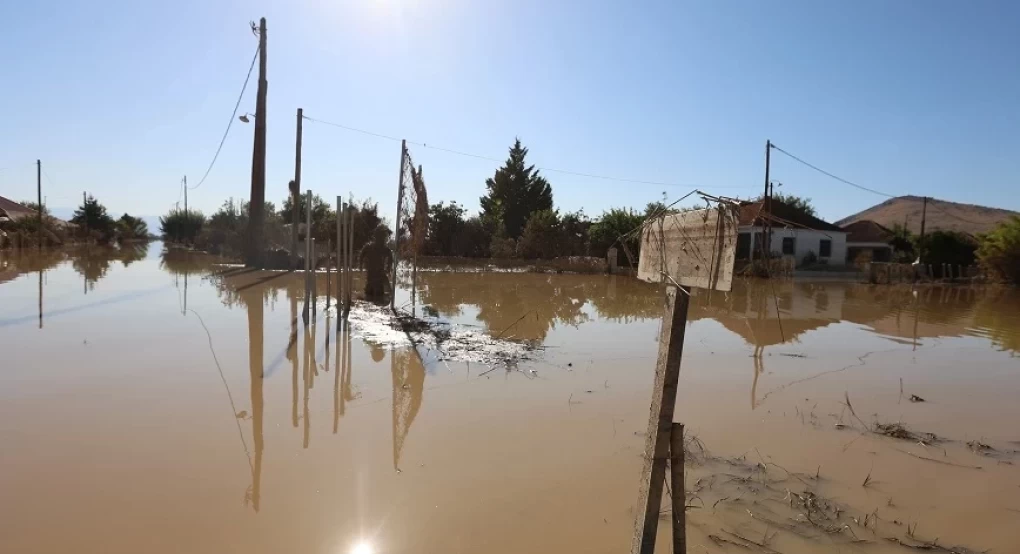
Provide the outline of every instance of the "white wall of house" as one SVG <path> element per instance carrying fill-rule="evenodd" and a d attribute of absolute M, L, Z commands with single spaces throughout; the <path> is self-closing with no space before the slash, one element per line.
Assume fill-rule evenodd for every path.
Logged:
<path fill-rule="evenodd" d="M 796 264 L 800 265 L 811 251 L 821 260 L 826 259 L 830 265 L 844 265 L 846 257 L 846 240 L 847 232 L 819 231 L 803 229 L 783 228 L 773 227 L 772 232 L 772 237 L 770 249 L 774 254 L 783 255 L 783 238 L 792 238 L 794 242 L 794 251 L 793 255 L 796 259 Z M 821 240 L 831 240 L 831 252 L 827 258 L 821 257 Z M 738 232 L 757 233 L 762 232 L 762 227 L 743 227 Z M 755 244 L 755 249 L 759 248 Z"/>

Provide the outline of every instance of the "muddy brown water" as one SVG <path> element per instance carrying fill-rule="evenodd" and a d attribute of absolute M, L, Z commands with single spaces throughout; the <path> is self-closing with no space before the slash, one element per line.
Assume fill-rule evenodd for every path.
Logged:
<path fill-rule="evenodd" d="M 313 325 L 292 324 L 301 309 L 300 276 L 229 271 L 205 257 L 162 253 L 158 244 L 119 253 L 99 250 L 0 257 L 0 552 L 299 552 L 333 554 L 376 552 L 624 552 L 629 550 L 663 296 L 661 289 L 623 277 L 488 273 L 420 273 L 416 309 L 509 338 L 541 341 L 545 352 L 508 370 L 476 364 L 420 360 L 410 348 L 391 350 L 354 339 L 321 304 Z M 1013 288 L 897 287 L 836 283 L 738 282 L 732 293 L 696 293 L 687 333 L 676 416 L 706 449 L 691 443 L 687 469 L 688 543 L 690 552 L 909 552 L 901 543 L 994 552 L 1020 552 L 1020 295 Z M 907 441 L 865 431 L 876 423 L 899 423 L 923 435 Z M 662 514 L 659 551 L 668 552 L 670 513 Z M 409 293 L 401 289 L 397 304 L 410 305 Z"/>

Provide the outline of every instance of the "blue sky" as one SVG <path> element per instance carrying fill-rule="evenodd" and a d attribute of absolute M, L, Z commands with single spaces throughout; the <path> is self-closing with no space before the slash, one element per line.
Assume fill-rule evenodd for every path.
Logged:
<path fill-rule="evenodd" d="M 502 159 L 515 136 L 522 138 L 537 166 L 685 185 L 672 187 L 615 182 L 547 172 L 558 208 L 596 215 L 611 206 L 636 206 L 687 192 L 694 185 L 727 196 L 749 196 L 762 190 L 765 139 L 843 177 L 892 194 L 924 194 L 944 199 L 1020 209 L 1020 4 L 1006 1 L 737 1 L 657 2 L 414 0 L 179 1 L 171 3 L 115 0 L 104 2 L 7 2 L 1 11 L 6 29 L 0 36 L 0 168 L 0 194 L 17 199 L 35 198 L 35 158 L 45 163 L 44 194 L 50 207 L 72 207 L 87 189 L 114 211 L 158 216 L 179 200 L 182 174 L 194 185 L 208 166 L 234 105 L 256 45 L 247 21 L 268 17 L 268 131 L 267 198 L 279 203 L 293 174 L 296 107 L 304 107 L 306 115 L 409 140 Z M 328 198 L 347 193 L 379 200 L 384 214 L 393 214 L 400 144 L 310 122 L 305 124 L 303 184 Z M 431 200 L 457 200 L 473 211 L 497 163 L 411 146 L 414 161 L 423 164 Z M 837 219 L 884 200 L 824 177 L 776 153 L 771 174 L 785 192 L 811 197 L 824 218 Z M 190 204 L 210 213 L 226 198 L 248 196 L 253 126 L 236 123 L 206 184 L 190 193 Z M 240 111 L 254 111 L 254 75 Z"/>

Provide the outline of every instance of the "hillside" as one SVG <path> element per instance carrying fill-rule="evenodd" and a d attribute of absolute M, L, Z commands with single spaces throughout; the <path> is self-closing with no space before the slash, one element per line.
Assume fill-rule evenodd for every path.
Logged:
<path fill-rule="evenodd" d="M 928 200 L 926 231 L 938 229 L 959 231 L 974 235 L 990 231 L 997 223 L 1007 220 L 1011 216 L 1020 214 L 1009 210 L 933 199 Z M 894 198 L 835 222 L 841 226 L 861 220 L 870 220 L 890 228 L 896 224 L 905 225 L 915 234 L 920 232 L 923 203 L 922 197 L 914 196 L 903 196 Z"/>

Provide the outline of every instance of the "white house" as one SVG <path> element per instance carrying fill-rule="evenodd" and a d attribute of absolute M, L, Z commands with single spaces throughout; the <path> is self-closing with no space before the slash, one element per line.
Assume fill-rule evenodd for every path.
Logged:
<path fill-rule="evenodd" d="M 847 247 L 847 232 L 837 226 L 815 217 L 807 215 L 777 200 L 773 200 L 764 208 L 761 201 L 742 203 L 740 210 L 736 259 L 752 261 L 763 256 L 763 232 L 765 224 L 769 223 L 771 230 L 771 241 L 767 248 L 772 257 L 788 256 L 793 257 L 796 266 L 802 266 L 813 258 L 819 263 L 841 266 L 845 264 Z"/>

